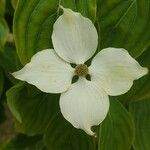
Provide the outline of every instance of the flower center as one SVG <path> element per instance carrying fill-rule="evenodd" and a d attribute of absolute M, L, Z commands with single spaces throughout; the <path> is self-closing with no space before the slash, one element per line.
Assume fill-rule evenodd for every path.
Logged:
<path fill-rule="evenodd" d="M 86 76 L 88 73 L 88 69 L 87 65 L 83 64 L 80 64 L 76 66 L 75 69 L 75 73 L 79 76 Z"/>

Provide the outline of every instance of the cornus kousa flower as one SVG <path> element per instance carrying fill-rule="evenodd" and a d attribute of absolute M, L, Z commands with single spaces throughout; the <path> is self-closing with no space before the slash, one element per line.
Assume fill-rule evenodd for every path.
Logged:
<path fill-rule="evenodd" d="M 34 85 L 42 91 L 48 93 L 61 93 L 60 100 L 60 109 L 65 119 L 69 121 L 74 127 L 82 129 L 89 135 L 95 135 L 91 129 L 92 125 L 99 125 L 103 121 L 106 116 L 109 109 L 109 99 L 108 95 L 114 96 L 122 94 L 126 92 L 132 87 L 133 81 L 141 77 L 147 73 L 148 69 L 140 66 L 138 62 L 130 56 L 128 52 L 121 48 L 107 48 L 100 51 L 93 59 L 90 66 L 88 66 L 84 63 L 89 59 L 90 59 L 95 52 L 97 48 L 98 42 L 98 37 L 96 29 L 93 24 L 89 19 L 84 17 L 79 13 L 74 12 L 70 9 L 63 8 L 64 13 L 57 19 L 54 25 L 52 36 L 52 40 L 54 49 L 49 49 L 43 50 L 34 55 L 29 63 L 25 65 L 25 67 L 18 71 L 12 74 L 16 78 L 22 80 Z M 75 75 L 79 76 L 78 80 L 74 83 L 72 83 L 72 79 Z M 90 74 L 90 81 L 85 77 Z M 71 64 L 76 64 L 75 68 L 72 67 Z"/>

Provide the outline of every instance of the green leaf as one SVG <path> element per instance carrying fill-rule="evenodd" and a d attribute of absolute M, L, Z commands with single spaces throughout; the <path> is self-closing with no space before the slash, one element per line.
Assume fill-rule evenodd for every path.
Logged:
<path fill-rule="evenodd" d="M 130 54 L 134 57 L 138 57 L 143 52 L 147 49 L 150 44 L 150 32 L 149 28 L 150 24 L 150 8 L 149 10 L 150 5 L 150 1 L 148 0 L 127 0 L 129 1 L 123 0 L 99 0 L 97 8 L 98 12 L 98 19 L 100 27 L 100 33 L 101 39 L 100 37 L 101 46 L 99 50 L 105 47 L 122 47 L 128 50 Z"/>
<path fill-rule="evenodd" d="M 2 97 L 4 85 L 4 77 L 3 72 L 1 66 L 0 69 L 0 123 L 1 123 L 5 120 L 4 109 L 2 102 Z"/>
<path fill-rule="evenodd" d="M 24 64 L 30 61 L 31 56 L 35 55 L 34 54 L 40 50 L 48 48 L 52 48 L 51 40 L 51 36 L 53 25 L 55 21 L 57 14 L 57 7 L 58 1 L 48 0 L 43 1 L 39 0 L 28 1 L 26 0 L 22 0 L 18 2 L 18 6 L 15 13 L 14 20 L 14 32 L 16 43 L 18 55 L 22 64 Z"/>
<path fill-rule="evenodd" d="M 90 19 L 94 22 L 96 21 L 97 6 L 96 1 L 97 0 L 76 0 L 76 6 L 78 11 L 81 12 L 82 16 L 83 14 L 84 16 L 89 18 Z"/>
<path fill-rule="evenodd" d="M 9 30 L 6 22 L 3 17 L 0 16 L 0 49 L 3 47 L 6 42 L 8 33 Z"/>
<path fill-rule="evenodd" d="M 150 69 L 150 58 L 149 60 L 150 56 L 150 46 L 138 59 L 138 61 L 141 65 Z"/>
<path fill-rule="evenodd" d="M 0 66 L 2 66 L 5 71 L 11 73 L 9 72 L 13 72 L 17 70 L 21 67 L 21 65 L 18 58 L 15 47 L 12 43 L 6 43 L 5 47 L 2 49 L 5 49 L 1 52 L 0 53 Z"/>
<path fill-rule="evenodd" d="M 30 135 L 40 134 L 44 132 L 47 128 L 48 125 L 54 114 L 58 112 L 59 111 L 58 96 L 59 95 L 55 95 L 43 93 L 34 87 L 26 84 L 24 83 L 20 83 L 10 89 L 7 93 L 7 102 L 10 109 L 12 113 L 18 121 L 16 121 L 16 126 L 18 131 Z"/>
<path fill-rule="evenodd" d="M 38 0 L 29 1 L 25 0 L 22 0 L 18 2 L 18 3 L 14 18 L 14 32 L 17 49 L 18 55 L 22 64 L 25 64 L 30 61 L 31 57 L 37 52 L 43 49 L 50 48 L 52 48 L 51 33 L 52 35 L 53 25 L 54 23 L 59 14 L 59 4 L 60 4 L 58 0 L 44 0 L 46 1 Z M 76 8 L 77 6 L 78 11 L 81 11 L 84 15 L 89 17 L 95 20 L 96 14 L 96 0 L 80 0 L 82 1 L 77 0 L 76 2 L 73 0 L 64 0 L 60 3 L 65 7 L 72 8 Z"/>
<path fill-rule="evenodd" d="M 3 16 L 5 12 L 5 0 L 0 0 L 0 15 Z"/>
<path fill-rule="evenodd" d="M 149 99 L 145 99 L 145 100 L 132 103 L 131 102 L 129 109 L 130 107 L 130 112 L 131 112 L 134 118 L 136 130 L 136 134 L 134 144 L 133 143 L 134 150 L 150 150 L 150 141 L 149 143 L 150 137 L 150 119 L 149 115 L 150 111 L 150 97 Z"/>
<path fill-rule="evenodd" d="M 1 102 L 0 100 L 0 124 L 4 122 L 6 118 L 5 113 L 4 107 L 2 103 Z M 0 143 L 1 145 L 1 140 Z"/>
<path fill-rule="evenodd" d="M 130 91 L 125 94 L 118 97 L 118 99 L 124 103 L 125 105 L 127 104 L 128 106 L 129 102 L 134 101 L 138 101 L 146 99 L 150 97 L 150 91 L 149 93 L 150 85 L 150 74 L 149 74 L 145 76 L 140 79 L 138 79 L 138 80 L 134 82 L 134 84 L 130 90 Z"/>
<path fill-rule="evenodd" d="M 6 144 L 4 145 L 6 146 L 3 146 L 2 150 L 46 150 L 42 144 L 41 146 L 41 142 L 40 142 L 42 138 L 41 136 L 34 136 L 30 137 L 22 134 L 18 134 L 17 136 L 12 139 Z"/>
<path fill-rule="evenodd" d="M 11 0 L 12 7 L 15 9 L 17 5 L 18 0 Z"/>
<path fill-rule="evenodd" d="M 0 66 L 0 98 L 1 100 L 2 91 L 3 93 L 4 80 L 3 72 Z"/>
<path fill-rule="evenodd" d="M 127 98 L 127 96 L 129 96 L 128 97 L 130 100 L 131 101 L 136 101 L 143 100 L 149 98 L 150 98 L 150 91 L 149 93 L 150 87 L 150 74 L 149 74 L 144 77 L 135 82 L 135 83 L 132 89 L 128 95 L 125 97 Z"/>
<path fill-rule="evenodd" d="M 18 82 L 14 77 L 12 77 L 11 73 L 22 68 L 22 67 L 19 61 L 18 56 L 16 52 L 16 51 L 15 47 L 13 43 L 6 43 L 3 49 L 3 51 L 0 51 L 0 65 L 3 69 L 6 77 L 5 81 L 6 80 L 9 88 L 11 85 L 12 84 L 8 83 L 8 81 L 12 82 L 14 84 Z"/>
<path fill-rule="evenodd" d="M 56 115 L 50 123 L 50 124 L 45 135 L 45 141 L 46 145 L 49 150 L 96 150 L 95 139 L 96 138 L 88 136 L 83 130 L 81 130 L 77 129 L 73 127 L 70 123 L 66 121 L 60 113 Z"/>
<path fill-rule="evenodd" d="M 100 132 L 99 137 L 100 135 L 99 142 L 99 150 L 130 150 L 131 146 L 133 142 L 134 136 L 134 126 L 132 118 L 129 112 L 123 107 L 119 101 L 115 100 L 111 100 L 110 103 L 110 109 L 108 115 L 104 121 L 102 123 L 100 127 Z"/>

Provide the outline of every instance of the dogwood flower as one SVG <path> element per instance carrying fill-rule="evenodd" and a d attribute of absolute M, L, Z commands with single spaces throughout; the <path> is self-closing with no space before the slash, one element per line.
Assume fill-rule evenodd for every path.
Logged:
<path fill-rule="evenodd" d="M 95 133 L 90 129 L 94 125 L 99 125 L 103 121 L 107 114 L 109 109 L 109 95 L 114 96 L 118 95 L 123 94 L 129 90 L 133 84 L 133 81 L 148 73 L 148 69 L 140 66 L 138 62 L 130 56 L 128 52 L 124 49 L 120 48 L 106 48 L 100 51 L 93 59 L 89 67 L 84 63 L 91 58 L 96 51 L 98 43 L 98 37 L 96 29 L 93 23 L 87 18 L 83 17 L 80 13 L 74 12 L 71 9 L 63 8 L 64 13 L 57 19 L 55 23 L 53 28 L 52 39 L 54 49 L 49 49 L 43 50 L 34 55 L 29 63 L 25 65 L 22 69 L 12 74 L 16 78 L 34 85 L 39 89 L 44 92 L 49 93 L 61 93 L 60 100 L 60 108 L 61 112 L 65 119 L 69 121 L 74 127 L 82 129 L 89 135 L 93 135 Z M 72 79 L 75 75 L 79 76 L 78 82 L 72 83 Z M 85 77 L 90 74 L 90 81 Z M 75 68 L 72 67 L 71 64 L 76 64 Z"/>

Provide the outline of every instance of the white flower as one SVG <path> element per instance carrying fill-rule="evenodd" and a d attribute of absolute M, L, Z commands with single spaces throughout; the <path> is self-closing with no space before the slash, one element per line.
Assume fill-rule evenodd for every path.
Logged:
<path fill-rule="evenodd" d="M 47 49 L 39 52 L 33 56 L 30 63 L 26 64 L 24 68 L 23 68 L 17 72 L 13 73 L 13 76 L 18 79 L 22 80 L 34 85 L 42 91 L 49 93 L 61 93 L 60 100 L 60 106 L 61 112 L 66 120 L 68 120 L 74 127 L 82 129 L 89 135 L 94 135 L 93 131 L 91 130 L 91 126 L 98 125 L 103 121 L 107 114 L 109 107 L 109 99 L 108 95 L 116 96 L 122 94 L 126 92 L 130 89 L 133 84 L 133 80 L 135 80 L 141 77 L 147 73 L 149 69 L 141 67 L 137 61 L 131 57 L 127 51 L 121 48 L 107 48 L 102 50 L 94 57 L 92 61 L 91 66 L 87 67 L 84 63 L 95 53 L 97 47 L 98 41 L 98 37 L 96 29 L 93 24 L 89 19 L 84 17 L 79 13 L 73 12 L 72 10 L 63 8 L 64 12 L 57 20 L 54 25 L 52 36 L 52 40 L 53 44 L 55 50 L 51 49 Z M 72 83 L 72 79 L 75 74 L 79 76 L 78 82 Z M 86 77 L 87 73 L 91 76 L 91 80 L 87 80 Z M 70 62 L 77 65 L 75 68 L 71 67 Z"/>

